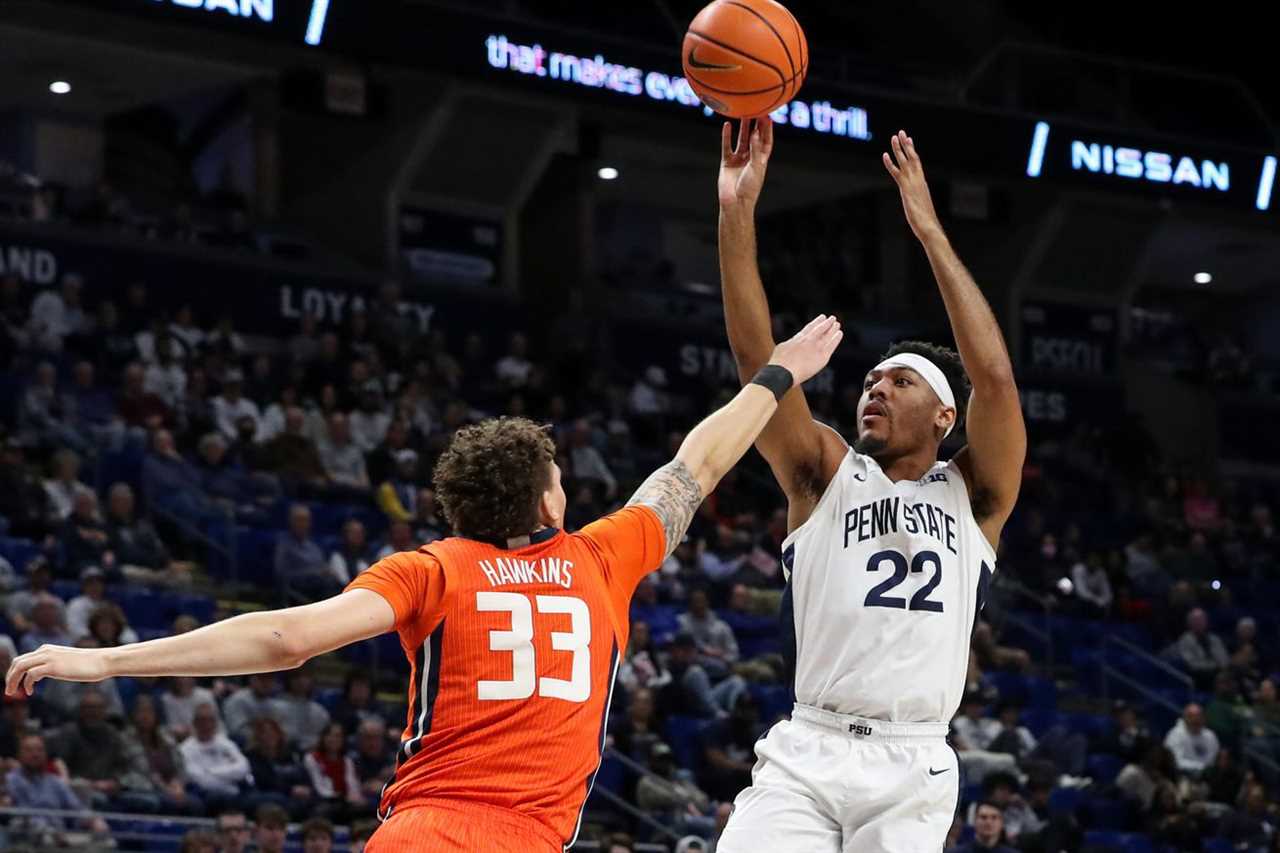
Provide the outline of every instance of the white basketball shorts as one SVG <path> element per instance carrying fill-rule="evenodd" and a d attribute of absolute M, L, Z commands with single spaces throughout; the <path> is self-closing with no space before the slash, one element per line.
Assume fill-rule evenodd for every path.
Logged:
<path fill-rule="evenodd" d="M 832 713 L 797 704 L 790 720 L 779 721 L 756 745 L 757 762 L 752 773 L 753 784 L 737 796 L 731 818 L 716 848 L 719 853 L 939 853 L 954 819 L 960 791 L 958 757 L 946 740 L 947 723 L 894 723 Z"/>

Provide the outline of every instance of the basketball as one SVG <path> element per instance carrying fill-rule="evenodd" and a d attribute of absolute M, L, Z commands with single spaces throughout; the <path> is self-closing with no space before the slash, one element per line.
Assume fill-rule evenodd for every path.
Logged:
<path fill-rule="evenodd" d="M 690 85 L 705 105 L 729 118 L 746 118 L 766 115 L 791 100 L 798 92 L 806 76 L 809 58 L 805 33 L 789 10 L 775 0 L 716 0 L 699 12 L 690 25 L 683 42 L 682 55 L 684 73 Z"/>

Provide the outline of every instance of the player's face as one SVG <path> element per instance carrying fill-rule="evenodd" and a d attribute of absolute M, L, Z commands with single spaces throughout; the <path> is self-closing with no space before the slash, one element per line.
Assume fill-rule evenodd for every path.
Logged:
<path fill-rule="evenodd" d="M 542 517 L 542 523 L 549 527 L 563 527 L 567 498 L 561 480 L 561 471 L 558 465 L 553 462 L 552 469 L 551 486 L 543 494 L 540 504 L 540 510 Z"/>
<path fill-rule="evenodd" d="M 857 451 L 874 457 L 882 454 L 897 455 L 908 452 L 936 440 L 936 427 L 943 422 L 945 410 L 932 388 L 914 371 L 908 368 L 889 368 L 883 371 L 874 370 L 867 374 L 857 410 L 858 437 L 854 447 Z"/>

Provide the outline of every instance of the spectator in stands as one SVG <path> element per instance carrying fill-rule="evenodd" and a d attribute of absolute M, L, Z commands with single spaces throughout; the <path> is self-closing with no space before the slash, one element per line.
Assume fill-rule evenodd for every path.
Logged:
<path fill-rule="evenodd" d="M 87 490 L 74 495 L 73 509 L 63 523 L 59 536 L 59 542 L 63 558 L 62 577 L 75 578 L 85 568 L 92 565 L 114 567 L 114 556 L 110 549 L 110 538 L 100 513 L 96 493 Z"/>
<path fill-rule="evenodd" d="M 990 624 L 979 618 L 975 627 L 972 640 L 972 650 L 983 670 L 1005 670 L 1019 672 L 1028 672 L 1031 667 L 1031 656 L 1023 649 L 999 645 Z"/>
<path fill-rule="evenodd" d="M 94 834 L 106 835 L 110 830 L 102 818 L 89 814 L 68 783 L 56 771 L 50 763 L 44 739 L 40 734 L 33 733 L 22 736 L 19 744 L 18 765 L 5 776 L 5 789 L 14 807 L 25 809 L 62 810 L 85 813 L 81 823 Z M 34 816 L 22 819 L 21 824 L 27 832 L 40 838 L 35 847 L 45 849 L 56 849 L 73 845 L 66 833 L 68 824 L 65 818 Z"/>
<path fill-rule="evenodd" d="M 384 440 L 391 423 L 391 417 L 383 400 L 380 384 L 373 380 L 364 383 L 359 396 L 359 406 L 349 417 L 350 431 L 353 443 L 365 454 L 374 452 Z"/>
<path fill-rule="evenodd" d="M 216 820 L 216 829 L 219 845 L 219 853 L 248 853 L 251 834 L 251 829 L 245 812 L 241 808 L 229 807 L 219 813 Z"/>
<path fill-rule="evenodd" d="M 659 691 L 671 681 L 672 675 L 665 667 L 653 641 L 648 623 L 636 620 L 632 625 L 627 649 L 618 672 L 618 681 L 629 694 L 643 688 Z"/>
<path fill-rule="evenodd" d="M 317 334 L 318 322 L 317 316 L 309 311 L 300 315 L 298 332 L 289 338 L 286 349 L 291 361 L 296 364 L 306 365 L 319 356 L 321 348 L 320 338 Z"/>
<path fill-rule="evenodd" d="M 135 770 L 147 776 L 152 786 L 163 798 L 166 811 L 178 811 L 190 814 L 203 813 L 203 804 L 188 793 L 186 786 L 185 766 L 175 738 L 160 723 L 156 702 L 152 696 L 144 693 L 136 697 L 130 718 L 130 725 L 124 734 L 125 744 Z"/>
<path fill-rule="evenodd" d="M 94 495 L 93 491 L 79 479 L 81 464 L 80 458 L 73 450 L 63 449 L 54 454 L 52 465 L 52 477 L 46 480 L 44 484 L 51 508 L 53 520 L 60 522 L 68 518 L 74 510 L 77 497 L 84 495 Z"/>
<path fill-rule="evenodd" d="M 7 598 L 5 609 L 5 615 L 12 626 L 15 635 L 23 635 L 33 628 L 32 617 L 35 605 L 41 598 L 49 593 L 53 576 L 49 562 L 44 556 L 35 556 L 27 566 L 27 588 L 12 592 Z M 65 609 L 61 600 L 51 596 L 57 610 L 61 611 L 58 618 L 65 622 Z"/>
<path fill-rule="evenodd" d="M 331 853 L 334 840 L 334 831 L 332 823 L 323 817 L 313 817 L 303 824 L 300 831 L 303 841 L 303 853 Z"/>
<path fill-rule="evenodd" d="M 288 407 L 285 412 L 283 432 L 263 444 L 260 456 L 264 468 L 278 476 L 288 490 L 296 490 L 303 485 L 322 490 L 328 483 L 328 477 L 316 446 L 305 432 L 305 415 L 299 407 Z"/>
<path fill-rule="evenodd" d="M 1126 563 L 1125 572 L 1133 588 L 1141 594 L 1153 597 L 1163 596 L 1169 585 L 1169 578 L 1162 566 L 1156 551 L 1154 540 L 1150 533 L 1144 533 L 1125 548 Z"/>
<path fill-rule="evenodd" d="M 201 829 L 191 829 L 184 834 L 180 842 L 179 853 L 219 853 L 218 837 L 211 832 Z"/>
<path fill-rule="evenodd" d="M 736 697 L 729 717 L 712 723 L 700 733 L 699 740 L 707 770 L 704 776 L 705 789 L 715 799 L 731 801 L 737 793 L 751 784 L 751 771 L 755 763 L 754 746 L 765 728 L 760 724 L 757 703 L 745 689 Z"/>
<path fill-rule="evenodd" d="M 675 637 L 668 652 L 667 666 L 672 675 L 672 682 L 663 689 L 661 703 L 665 713 L 701 717 L 726 717 L 740 694 L 746 691 L 746 683 L 738 676 L 729 676 L 712 687 L 712 681 L 706 671 L 697 661 L 697 642 L 689 632 L 678 632 Z"/>
<path fill-rule="evenodd" d="M 81 571 L 80 576 L 82 593 L 68 603 L 66 609 L 66 617 L 68 632 L 73 642 L 91 635 L 91 618 L 99 607 L 112 604 L 106 599 L 106 574 L 100 567 L 90 565 Z M 136 642 L 138 638 L 135 632 L 122 626 L 121 638 L 124 643 Z"/>
<path fill-rule="evenodd" d="M 739 650 L 732 629 L 710 609 L 707 590 L 699 588 L 689 594 L 687 612 L 680 614 L 677 621 L 679 631 L 692 635 L 699 651 L 697 661 L 714 680 L 727 674 L 739 658 Z"/>
<path fill-rule="evenodd" d="M 1135 708 L 1123 700 L 1115 700 L 1112 711 L 1112 726 L 1090 747 L 1093 752 L 1114 755 L 1129 763 L 1136 762 L 1142 758 L 1142 752 L 1149 744 L 1151 737 L 1149 729 L 1144 721 L 1140 719 Z"/>
<path fill-rule="evenodd" d="M 198 447 L 201 482 L 205 493 L 229 511 L 234 511 L 242 517 L 252 517 L 257 510 L 274 503 L 277 489 L 269 478 L 248 472 L 228 454 L 229 444 L 220 433 L 212 432 L 201 437 Z"/>
<path fill-rule="evenodd" d="M 370 721 L 376 722 L 384 726 L 392 717 L 374 695 L 370 672 L 362 669 L 352 669 L 347 675 L 344 684 L 343 693 L 334 707 L 332 716 L 333 720 L 340 723 L 349 731 L 356 731 L 361 724 Z"/>
<path fill-rule="evenodd" d="M 213 706 L 216 726 L 219 731 L 223 729 L 222 721 L 217 709 L 216 698 L 211 690 L 198 685 L 195 679 L 190 677 L 175 677 L 167 680 L 166 687 L 160 698 L 167 729 L 180 741 L 184 740 L 193 732 L 195 718 L 199 708 L 206 705 Z"/>
<path fill-rule="evenodd" d="M 950 849 L 947 853 L 1016 853 L 1011 848 L 1002 844 L 1004 829 L 1003 808 L 991 800 L 982 800 L 977 805 L 971 822 L 974 830 L 974 836 L 971 842 Z"/>
<path fill-rule="evenodd" d="M 340 723 L 331 722 L 324 727 L 314 748 L 304 755 L 304 765 L 312 787 L 320 801 L 318 808 L 341 821 L 346 821 L 355 810 L 365 805 L 364 793 L 357 775 L 354 762 L 346 748 L 346 732 Z"/>
<path fill-rule="evenodd" d="M 184 350 L 174 338 L 165 333 L 161 333 L 154 339 L 154 359 L 147 365 L 144 376 L 144 390 L 159 398 L 172 412 L 180 409 L 185 401 L 188 376 L 184 364 L 184 355 L 191 350 Z"/>
<path fill-rule="evenodd" d="M 372 483 L 382 483 L 392 478 L 396 471 L 399 452 L 410 448 L 411 427 L 407 419 L 397 416 L 390 423 L 382 441 L 367 457 L 367 472 Z M 414 476 L 407 478 L 412 481 L 417 479 L 416 470 Z"/>
<path fill-rule="evenodd" d="M 1220 638 L 1209 630 L 1208 618 L 1204 610 L 1198 607 L 1188 612 L 1186 624 L 1188 628 L 1179 639 L 1175 647 L 1176 655 L 1187 668 L 1196 682 L 1202 689 L 1211 684 L 1218 671 L 1229 665 L 1230 661 L 1225 646 Z"/>
<path fill-rule="evenodd" d="M 364 525 L 359 519 L 350 518 L 343 525 L 342 540 L 339 546 L 330 556 L 329 563 L 330 569 L 339 583 L 345 585 L 369 567 L 373 561 L 371 551 L 367 543 Z"/>
<path fill-rule="evenodd" d="M 1179 770 L 1184 773 L 1197 778 L 1214 760 L 1219 748 L 1219 741 L 1215 733 L 1206 727 L 1203 709 L 1198 704 L 1192 703 L 1185 707 L 1183 715 L 1165 737 L 1164 744 L 1173 755 Z"/>
<path fill-rule="evenodd" d="M 51 594 L 42 593 L 35 599 L 29 618 L 32 627 L 23 634 L 19 646 L 19 651 L 24 654 L 33 651 L 45 644 L 71 646 L 73 641 L 67 632 L 64 620 L 64 609 L 61 601 Z"/>
<path fill-rule="evenodd" d="M 408 522 L 400 521 L 392 521 L 388 529 L 388 542 L 377 552 L 377 559 L 381 560 L 392 554 L 407 551 L 415 551 L 418 547 L 418 543 L 413 540 L 413 529 Z"/>
<path fill-rule="evenodd" d="M 256 800 L 268 802 L 293 809 L 299 815 L 309 811 L 312 792 L 300 758 L 287 744 L 283 730 L 273 717 L 263 716 L 254 721 L 246 755 L 250 763 Z"/>
<path fill-rule="evenodd" d="M 172 420 L 173 413 L 160 397 L 146 390 L 145 385 L 145 371 L 141 362 L 132 362 L 125 368 L 123 389 L 117 403 L 118 411 L 126 426 L 137 432 L 156 429 Z"/>
<path fill-rule="evenodd" d="M 1234 750 L 1225 746 L 1220 748 L 1213 764 L 1204 771 L 1201 780 L 1205 788 L 1204 799 L 1228 807 L 1242 799 L 1246 777 L 1245 769 L 1235 760 Z"/>
<path fill-rule="evenodd" d="M 1237 621 L 1235 634 L 1232 641 L 1230 663 L 1232 671 L 1237 677 L 1250 684 L 1256 684 L 1260 677 L 1261 671 L 1269 662 L 1262 659 L 1257 640 L 1257 622 L 1252 617 L 1244 616 Z"/>
<path fill-rule="evenodd" d="M 237 423 L 242 416 L 252 418 L 256 429 L 260 421 L 260 412 L 256 403 L 243 395 L 244 377 L 242 370 L 235 368 L 226 372 L 223 379 L 223 393 L 213 399 L 213 407 L 216 423 L 219 429 L 228 440 L 234 440 L 237 436 Z"/>
<path fill-rule="evenodd" d="M 239 359 L 246 352 L 246 347 L 243 337 L 235 329 L 233 316 L 229 313 L 223 313 L 219 318 L 217 323 L 213 330 L 208 333 L 203 342 L 203 349 L 208 352 L 217 352 L 232 361 Z"/>
<path fill-rule="evenodd" d="M 32 346 L 38 350 L 50 353 L 61 353 L 68 339 L 86 332 L 89 324 L 81 305 L 83 279 L 76 273 L 67 273 L 62 276 L 60 287 L 56 290 L 51 287 L 39 293 L 32 302 L 27 329 Z"/>
<path fill-rule="evenodd" d="M 61 395 L 57 392 L 57 376 L 55 366 L 50 362 L 41 362 L 19 401 L 17 423 L 19 436 L 32 445 L 41 447 L 58 446 L 70 446 L 82 450 L 91 449 L 67 423 Z"/>
<path fill-rule="evenodd" d="M 263 804 L 258 810 L 256 814 L 254 838 L 257 853 L 283 853 L 287 834 L 288 815 L 280 806 L 271 804 Z"/>
<path fill-rule="evenodd" d="M 331 481 L 355 492 L 367 492 L 370 487 L 363 452 L 352 440 L 347 416 L 339 412 L 329 416 L 328 433 L 324 440 L 318 443 L 319 455 L 326 472 Z"/>
<path fill-rule="evenodd" d="M 630 836 L 625 833 L 613 833 L 605 839 L 603 846 L 604 853 L 634 853 L 634 842 Z"/>
<path fill-rule="evenodd" d="M 38 733 L 41 729 L 40 721 L 32 716 L 30 698 L 20 691 L 13 695 L 4 695 L 0 700 L 0 770 L 6 771 L 18 765 L 17 761 L 19 742 L 22 736 L 29 733 Z M 4 662 L 7 670 L 8 665 L 16 655 L 11 653 L 6 646 L 0 657 L 7 658 Z"/>
<path fill-rule="evenodd" d="M 115 303 L 109 300 L 105 300 L 99 303 L 92 337 L 87 343 L 94 363 L 105 372 L 108 377 L 117 378 L 127 365 L 137 357 L 136 347 L 132 335 L 121 326 L 119 312 Z"/>
<path fill-rule="evenodd" d="M 653 773 L 641 777 L 636 790 L 636 803 L 645 811 L 658 814 L 661 821 L 681 834 L 689 833 L 708 836 L 714 832 L 714 817 L 709 815 L 711 800 L 694 782 L 690 773 L 677 771 L 671 748 L 659 740 L 649 749 L 649 768 Z"/>
<path fill-rule="evenodd" d="M 632 413 L 643 418 L 665 415 L 671 405 L 664 390 L 667 384 L 665 371 L 660 366 L 649 366 L 641 377 L 637 379 L 630 392 L 630 408 Z"/>
<path fill-rule="evenodd" d="M 150 521 L 135 515 L 136 502 L 133 490 L 127 483 L 117 482 L 109 491 L 106 525 L 110 548 L 120 572 L 132 583 L 155 585 L 181 585 L 190 582 L 190 572 L 185 565 L 173 562 L 167 549 Z"/>
<path fill-rule="evenodd" d="M 418 454 L 412 449 L 407 448 L 396 451 L 395 465 L 390 479 L 380 485 L 375 495 L 376 503 L 390 521 L 412 521 L 416 514 L 416 501 L 419 489 L 416 480 L 418 473 Z"/>
<path fill-rule="evenodd" d="M 367 803 L 377 804 L 384 785 L 394 774 L 395 757 L 387 736 L 386 723 L 377 718 L 368 718 L 360 722 L 356 730 L 355 747 L 350 754 L 361 794 Z"/>
<path fill-rule="evenodd" d="M 598 450 L 592 443 L 592 432 L 590 423 L 585 419 L 580 419 L 574 422 L 573 430 L 569 433 L 567 453 L 569 461 L 568 473 L 578 482 L 584 482 L 600 489 L 606 501 L 614 500 L 617 490 L 617 480 Z"/>
<path fill-rule="evenodd" d="M 286 589 L 316 598 L 334 594 L 342 588 L 331 571 L 323 551 L 311 536 L 311 513 L 307 505 L 298 503 L 291 506 L 289 513 L 289 530 L 281 534 L 276 545 L 274 560 L 275 574 L 278 582 L 284 582 Z"/>
<path fill-rule="evenodd" d="M 638 688 L 630 692 L 630 700 L 625 707 L 625 715 L 609 720 L 609 730 L 613 745 L 618 752 L 642 763 L 646 761 L 653 744 L 661 739 L 662 722 L 657 712 L 654 691 L 646 688 Z"/>
<path fill-rule="evenodd" d="M 216 809 L 240 796 L 242 788 L 253 783 L 248 760 L 234 743 L 219 731 L 219 722 L 215 706 L 207 703 L 196 708 L 193 721 L 193 734 L 182 742 L 179 748 L 190 780 L 206 803 Z"/>
<path fill-rule="evenodd" d="M 1096 551 L 1090 551 L 1084 560 L 1077 561 L 1071 571 L 1073 590 L 1085 615 L 1096 618 L 1104 618 L 1110 609 L 1113 598 L 1109 577 L 1101 554 Z"/>
<path fill-rule="evenodd" d="M 1277 823 L 1276 816 L 1269 806 L 1266 790 L 1260 783 L 1250 783 L 1243 794 L 1243 809 L 1234 810 L 1226 819 L 1221 833 L 1232 845 L 1234 850 L 1250 853 L 1267 853 L 1270 847 L 1271 837 L 1277 832 Z"/>
<path fill-rule="evenodd" d="M 16 536 L 43 537 L 53 516 L 51 499 L 47 493 L 38 468 L 27 463 L 25 449 L 16 437 L 11 436 L 0 441 L 0 517 L 8 522 L 10 534 Z"/>
<path fill-rule="evenodd" d="M 448 525 L 440 514 L 433 489 L 424 487 L 418 490 L 416 502 L 416 514 L 412 522 L 413 527 L 412 538 L 421 544 L 428 544 L 446 536 L 448 529 Z"/>
<path fill-rule="evenodd" d="M 259 718 L 272 716 L 272 701 L 276 688 L 276 677 L 274 673 L 260 673 L 248 676 L 248 685 L 236 690 L 227 697 L 222 708 L 226 730 L 234 740 L 243 744 L 248 742 L 255 723 Z"/>
<path fill-rule="evenodd" d="M 1263 680 L 1254 696 L 1253 715 L 1248 731 L 1247 748 L 1252 752 L 1257 752 L 1274 763 L 1280 764 L 1280 702 L 1277 698 L 1276 680 L 1268 678 Z M 1264 763 L 1259 769 L 1268 786 L 1274 787 L 1280 783 L 1280 773 Z"/>
<path fill-rule="evenodd" d="M 272 716 L 279 721 L 291 745 L 302 751 L 314 749 L 330 720 L 330 714 L 313 698 L 314 688 L 314 678 L 307 666 L 285 673 L 285 692 L 272 700 Z"/>
<path fill-rule="evenodd" d="M 533 367 L 532 362 L 527 358 L 528 344 L 527 337 L 521 333 L 516 333 L 510 336 L 507 353 L 496 363 L 495 374 L 498 380 L 507 388 L 523 388 L 528 382 L 530 373 Z"/>
<path fill-rule="evenodd" d="M 77 641 L 77 646 L 92 648 L 113 648 L 137 641 L 137 635 L 128 625 L 122 609 L 116 603 L 108 601 L 96 607 L 90 615 L 88 626 L 90 631 L 87 636 Z"/>
<path fill-rule="evenodd" d="M 1217 735 L 1221 744 L 1236 749 L 1241 744 L 1245 731 L 1245 721 L 1252 712 L 1240 690 L 1237 680 L 1230 671 L 1224 670 L 1218 673 L 1215 679 L 1213 696 L 1205 709 L 1205 725 Z"/>
<path fill-rule="evenodd" d="M 96 809 L 156 812 L 162 803 L 146 774 L 137 772 L 125 739 L 107 720 L 108 705 L 106 699 L 98 690 L 90 688 L 81 692 L 77 719 L 58 729 L 50 738 L 49 746 L 52 752 L 65 762 L 72 786 Z"/>
<path fill-rule="evenodd" d="M 997 707 L 997 714 L 999 730 L 988 746 L 991 752 L 1010 754 L 1020 763 L 1031 755 L 1037 745 L 1036 739 L 1026 727 L 1021 725 L 1019 721 L 1022 708 L 1018 702 L 1011 700 L 1003 700 Z"/>
<path fill-rule="evenodd" d="M 118 450 L 123 443 L 124 433 L 124 424 L 116 415 L 112 393 L 96 384 L 94 365 L 85 359 L 74 365 L 72 387 L 62 395 L 61 409 L 64 415 L 66 425 L 75 432 L 84 446 L 105 448 L 109 450 Z"/>
<path fill-rule="evenodd" d="M 161 428 L 154 433 L 152 452 L 148 453 L 143 462 L 142 473 L 144 493 L 153 503 L 158 502 L 167 510 L 189 521 L 200 522 L 225 517 L 204 494 L 199 471 L 177 452 L 172 433 Z"/>

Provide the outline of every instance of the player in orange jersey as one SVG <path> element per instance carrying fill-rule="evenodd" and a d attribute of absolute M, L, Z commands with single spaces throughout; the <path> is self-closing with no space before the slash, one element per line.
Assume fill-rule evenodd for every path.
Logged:
<path fill-rule="evenodd" d="M 624 508 L 569 535 L 561 530 L 566 502 L 552 443 L 544 429 L 522 418 L 499 418 L 460 430 L 435 469 L 435 488 L 456 536 L 381 560 L 333 598 L 305 606 L 239 616 L 186 634 L 108 650 L 44 646 L 13 661 L 5 691 L 30 693 L 43 678 L 90 682 L 117 676 L 223 676 L 291 669 L 318 655 L 395 629 L 411 665 L 408 718 L 394 776 L 384 789 L 379 814 L 384 822 L 365 848 L 372 853 L 481 850 L 497 853 L 560 851 L 572 845 L 599 760 L 619 652 L 627 646 L 629 601 L 640 579 L 658 567 L 681 540 L 700 502 L 755 441 L 787 391 L 822 370 L 843 335 L 835 318 L 819 317 L 774 351 L 772 360 L 733 400 L 691 430 L 673 461 L 652 473 Z"/>

